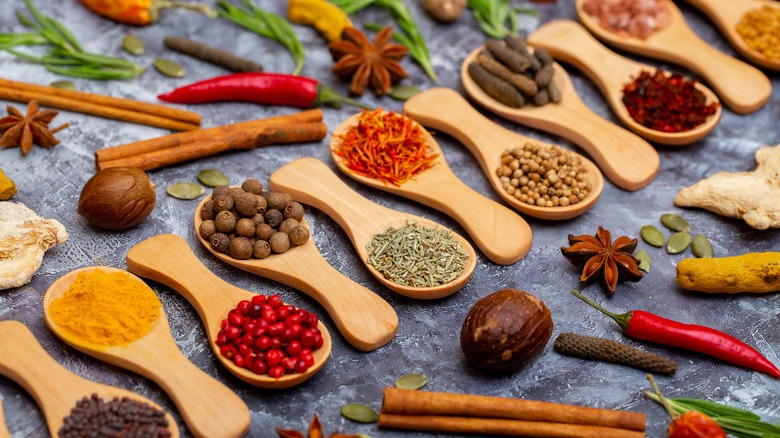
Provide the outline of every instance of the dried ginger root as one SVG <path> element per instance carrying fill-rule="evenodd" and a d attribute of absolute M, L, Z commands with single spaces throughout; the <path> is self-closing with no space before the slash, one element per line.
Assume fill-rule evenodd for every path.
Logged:
<path fill-rule="evenodd" d="M 675 206 L 698 207 L 726 216 L 743 219 L 750 226 L 757 229 L 780 228 L 780 144 L 772 147 L 762 147 L 755 154 L 757 167 L 754 171 L 734 173 L 720 172 L 680 191 L 674 201 Z"/>
<path fill-rule="evenodd" d="M 28 283 L 41 264 L 45 251 L 57 244 L 67 242 L 68 235 L 63 225 L 54 219 L 44 219 L 22 204 L 7 202 L 0 202 L 0 290 L 18 287 Z"/>

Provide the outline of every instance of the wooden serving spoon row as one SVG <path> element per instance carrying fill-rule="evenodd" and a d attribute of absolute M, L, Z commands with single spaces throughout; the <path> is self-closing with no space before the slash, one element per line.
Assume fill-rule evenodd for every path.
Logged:
<path fill-rule="evenodd" d="M 776 1 L 764 0 L 685 0 L 706 14 L 720 29 L 734 48 L 753 63 L 765 68 L 780 71 L 780 59 L 768 57 L 762 53 L 750 48 L 736 29 L 738 24 L 747 12 L 763 8 L 767 6 L 775 8 L 780 7 Z"/>
<path fill-rule="evenodd" d="M 570 20 L 556 20 L 542 26 L 528 36 L 528 42 L 536 47 L 545 49 L 554 57 L 570 64 L 583 71 L 590 79 L 594 81 L 622 123 L 641 136 L 653 142 L 669 145 L 686 145 L 699 140 L 711 132 L 721 118 L 722 112 L 720 104 L 715 114 L 709 116 L 704 123 L 688 131 L 669 133 L 650 129 L 638 123 L 631 117 L 622 101 L 624 86 L 632 81 L 643 71 L 654 71 L 655 67 L 630 60 L 613 52 L 601 44 L 582 25 Z M 700 82 L 695 87 L 706 96 L 708 102 L 718 102 L 717 96 Z"/>
<path fill-rule="evenodd" d="M 109 401 L 116 397 L 127 397 L 164 411 L 160 406 L 150 400 L 129 391 L 84 379 L 74 374 L 59 364 L 45 351 L 25 325 L 16 321 L 2 321 L 0 325 L 0 373 L 16 382 L 32 395 L 45 417 L 50 436 L 57 437 L 65 418 L 82 398 L 96 394 L 105 401 Z M 165 417 L 168 421 L 172 437 L 176 438 L 180 436 L 178 427 L 170 414 L 166 412 Z M 216 415 L 206 418 L 219 422 Z"/>
<path fill-rule="evenodd" d="M 671 16 L 671 22 L 664 28 L 658 30 L 645 39 L 620 35 L 603 29 L 596 20 L 584 11 L 583 5 L 586 0 L 576 0 L 577 15 L 586 28 L 600 39 L 623 50 L 681 65 L 698 74 L 712 87 L 725 104 L 735 112 L 742 114 L 752 113 L 761 107 L 769 100 L 771 93 L 771 84 L 767 76 L 754 67 L 717 50 L 703 40 L 691 30 L 681 12 L 671 0 L 666 0 Z M 544 40 L 542 36 L 533 37 L 534 44 L 540 47 Z M 748 3 L 743 0 L 722 0 L 731 3 Z M 573 44 L 567 48 L 571 52 L 577 50 L 577 45 Z M 723 13 L 735 13 L 736 9 L 726 9 Z M 744 13 L 733 16 L 737 21 Z M 580 56 L 586 56 L 590 54 L 579 52 Z M 751 9 L 757 7 L 753 3 Z M 570 43 L 576 42 L 571 38 Z"/>

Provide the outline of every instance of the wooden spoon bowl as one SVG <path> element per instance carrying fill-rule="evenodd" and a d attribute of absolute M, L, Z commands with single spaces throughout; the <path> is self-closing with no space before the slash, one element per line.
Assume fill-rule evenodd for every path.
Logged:
<path fill-rule="evenodd" d="M 331 217 L 345 230 L 362 261 L 373 275 L 388 288 L 404 296 L 419 299 L 434 299 L 451 295 L 460 289 L 468 282 L 476 266 L 476 253 L 467 240 L 453 231 L 428 219 L 381 206 L 361 196 L 348 187 L 326 164 L 314 158 L 302 158 L 282 166 L 269 177 L 271 190 L 289 193 L 298 201 L 320 209 Z M 446 230 L 457 241 L 467 255 L 468 259 L 462 272 L 450 282 L 430 287 L 417 287 L 404 285 L 391 280 L 367 261 L 369 257 L 367 246 L 375 235 L 383 233 L 390 227 L 397 228 L 405 226 L 410 221 L 415 221 L 421 226 Z"/>
<path fill-rule="evenodd" d="M 120 367 L 133 371 L 154 381 L 166 391 L 177 406 L 191 432 L 197 436 L 206 437 L 218 436 L 225 437 L 241 437 L 247 433 L 251 420 L 249 410 L 244 402 L 230 389 L 192 364 L 180 351 L 171 334 L 165 314 L 160 308 L 160 315 L 148 333 L 139 339 L 126 345 L 107 347 L 86 342 L 62 329 L 51 317 L 49 310 L 52 302 L 63 295 L 80 273 L 93 271 L 97 269 L 111 273 L 120 271 L 147 288 L 149 288 L 141 279 L 125 271 L 108 267 L 88 267 L 75 270 L 61 277 L 51 285 L 44 296 L 43 303 L 44 316 L 49 329 L 67 344 L 86 354 Z"/>
<path fill-rule="evenodd" d="M 505 105 L 489 96 L 476 84 L 468 73 L 468 67 L 485 48 L 479 47 L 469 54 L 463 62 L 461 70 L 461 80 L 464 88 L 470 97 L 483 107 L 509 120 L 566 138 L 577 144 L 590 155 L 607 178 L 620 188 L 627 190 L 638 190 L 644 187 L 654 179 L 660 167 L 660 158 L 655 149 L 642 138 L 602 118 L 590 110 L 582 101 L 577 94 L 570 77 L 558 63 L 553 64 L 555 72 L 553 81 L 562 94 L 562 100 L 559 104 L 552 103 L 538 107 L 529 104 L 522 108 L 513 108 Z M 427 92 L 434 93 L 434 89 Z"/>
<path fill-rule="evenodd" d="M 160 406 L 148 399 L 129 391 L 83 379 L 57 363 L 40 345 L 30 330 L 22 323 L 15 321 L 1 321 L 0 326 L 0 373 L 14 381 L 31 394 L 42 411 L 45 418 L 50 436 L 56 437 L 63 424 L 64 419 L 81 399 L 96 394 L 105 401 L 109 401 L 116 397 L 121 398 L 126 397 L 164 411 Z M 171 415 L 166 412 L 165 417 L 168 422 L 172 438 L 178 438 L 180 434 L 178 427 Z"/>
<path fill-rule="evenodd" d="M 185 298 L 197 311 L 205 327 L 214 354 L 230 372 L 243 381 L 257 387 L 272 389 L 288 388 L 303 383 L 320 370 L 329 357 L 332 347 L 332 340 L 329 332 L 322 322 L 317 323 L 323 338 L 323 347 L 313 352 L 315 364 L 303 373 L 287 374 L 277 379 L 266 375 L 259 375 L 245 368 L 239 367 L 220 353 L 220 348 L 216 343 L 222 320 L 226 318 L 230 310 L 234 309 L 241 300 L 250 301 L 256 294 L 231 285 L 211 272 L 200 262 L 184 240 L 176 235 L 166 234 L 152 237 L 131 248 L 127 255 L 128 269 L 139 276 L 151 279 L 172 288 Z"/>
<path fill-rule="evenodd" d="M 550 147 L 551 145 L 524 136 L 504 128 L 488 119 L 471 106 L 462 96 L 453 90 L 444 88 L 438 88 L 419 93 L 407 101 L 404 106 L 405 112 L 424 125 L 453 136 L 465 145 L 476 157 L 482 169 L 498 194 L 511 206 L 519 211 L 540 219 L 557 220 L 569 219 L 583 214 L 595 204 L 602 192 L 604 183 L 603 175 L 595 164 L 583 156 L 572 151 L 567 151 L 579 158 L 588 172 L 592 189 L 589 195 L 583 201 L 568 206 L 550 207 L 541 207 L 521 202 L 504 190 L 501 182 L 496 173 L 503 151 L 531 143 Z"/>
<path fill-rule="evenodd" d="M 736 30 L 737 25 L 746 13 L 768 6 L 776 8 L 780 6 L 776 1 L 762 0 L 685 0 L 706 14 L 718 27 L 734 48 L 754 64 L 769 69 L 780 71 L 780 59 L 768 57 L 762 53 L 749 47 Z"/>
<path fill-rule="evenodd" d="M 588 33 L 586 29 L 574 21 L 566 20 L 557 20 L 540 27 L 528 37 L 529 43 L 546 50 L 553 56 L 570 64 L 581 70 L 595 82 L 621 122 L 634 132 L 648 140 L 665 145 L 685 145 L 698 141 L 712 131 L 721 117 L 722 111 L 720 104 L 714 114 L 708 117 L 704 123 L 690 130 L 676 133 L 669 133 L 650 129 L 634 121 L 622 101 L 624 86 L 629 83 L 643 71 L 655 71 L 655 67 L 633 61 L 609 50 Z M 706 96 L 708 102 L 718 102 L 716 95 L 701 83 L 697 83 L 695 87 Z"/>
<path fill-rule="evenodd" d="M 344 135 L 358 123 L 360 115 L 356 115 L 347 119 L 336 128 L 331 136 L 330 148 L 332 157 L 338 169 L 351 178 L 366 185 L 410 199 L 440 211 L 455 219 L 467 232 L 480 250 L 494 263 L 505 265 L 513 264 L 526 255 L 530 248 L 532 237 L 531 229 L 524 219 L 509 209 L 475 191 L 458 179 L 449 166 L 439 145 L 431 135 L 423 129 L 425 140 L 432 153 L 438 154 L 433 167 L 417 174 L 410 180 L 399 186 L 385 183 L 377 179 L 357 174 L 348 167 L 342 158 L 335 153 Z M 504 236 L 513 236 L 509 240 Z"/>
<path fill-rule="evenodd" d="M 771 97 L 771 84 L 768 78 L 759 70 L 754 67 L 715 49 L 695 34 L 687 24 L 683 15 L 671 0 L 666 0 L 672 17 L 668 26 L 655 32 L 645 39 L 620 35 L 602 28 L 597 21 L 584 11 L 583 5 L 586 0 L 576 0 L 576 7 L 578 16 L 583 25 L 601 40 L 621 49 L 641 55 L 674 63 L 685 67 L 699 75 L 710 85 L 725 104 L 735 112 L 742 114 L 752 113 L 764 105 Z M 742 3 L 744 0 L 724 0 L 733 3 Z M 740 14 L 736 19 L 742 18 Z"/>
<path fill-rule="evenodd" d="M 350 344 L 361 351 L 373 351 L 390 342 L 397 332 L 398 320 L 396 312 L 384 299 L 340 273 L 327 262 L 320 253 L 311 237 L 302 245 L 292 248 L 283 254 L 273 254 L 265 259 L 239 260 L 213 250 L 211 244 L 196 232 L 199 240 L 204 247 L 216 257 L 225 263 L 292 287 L 310 296 L 321 304 L 331 317 L 341 333 Z M 202 221 L 199 214 L 202 205 L 209 200 L 210 196 L 204 199 L 195 211 L 194 218 L 194 229 L 198 230 Z M 182 253 L 186 244 L 177 246 Z M 301 224 L 309 228 L 304 219 Z"/>

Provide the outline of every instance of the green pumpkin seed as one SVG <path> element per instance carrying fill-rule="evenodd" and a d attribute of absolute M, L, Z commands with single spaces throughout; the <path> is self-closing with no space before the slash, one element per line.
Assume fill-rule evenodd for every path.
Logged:
<path fill-rule="evenodd" d="M 375 410 L 365 405 L 359 404 L 346 404 L 341 409 L 341 415 L 355 422 L 366 423 L 375 423 L 378 419 L 378 415 Z"/>
<path fill-rule="evenodd" d="M 690 232 L 691 228 L 689 224 L 682 216 L 675 214 L 663 214 L 661 217 L 661 222 L 668 228 L 674 231 L 681 232 Z"/>
<path fill-rule="evenodd" d="M 641 236 L 645 242 L 651 245 L 659 248 L 664 246 L 665 239 L 662 233 L 655 227 L 651 225 L 646 225 L 641 228 L 640 232 Z"/>
<path fill-rule="evenodd" d="M 712 258 L 714 253 L 713 248 L 711 243 L 706 236 L 699 234 L 694 236 L 692 241 L 691 248 L 694 254 L 698 258 Z"/>
<path fill-rule="evenodd" d="M 176 78 L 182 78 L 185 74 L 185 69 L 179 64 L 173 61 L 161 58 L 156 58 L 153 64 L 156 69 L 162 74 L 166 76 Z"/>
<path fill-rule="evenodd" d="M 169 195 L 178 199 L 189 200 L 198 198 L 205 193 L 205 188 L 199 184 L 193 183 L 176 183 L 167 187 L 166 191 Z"/>
<path fill-rule="evenodd" d="M 137 56 L 142 55 L 145 51 L 144 46 L 140 39 L 132 35 L 126 35 L 123 40 L 122 45 L 123 49 L 129 53 Z"/>
<path fill-rule="evenodd" d="M 400 101 L 404 101 L 423 91 L 419 87 L 406 85 L 397 85 L 390 88 L 388 95 L 392 98 Z"/>
<path fill-rule="evenodd" d="M 51 83 L 49 86 L 65 90 L 69 90 L 74 91 L 78 88 L 76 86 L 73 82 L 64 80 L 59 80 L 61 81 L 56 81 Z"/>
<path fill-rule="evenodd" d="M 206 169 L 199 172 L 197 176 L 198 180 L 203 184 L 209 187 L 225 186 L 229 185 L 229 179 L 220 171 L 216 169 Z"/>
<path fill-rule="evenodd" d="M 651 260 L 649 254 L 643 250 L 639 249 L 634 255 L 635 258 L 640 261 L 638 265 L 639 269 L 640 269 L 648 273 L 651 265 Z"/>
<path fill-rule="evenodd" d="M 418 374 L 408 374 L 401 377 L 395 381 L 394 386 L 398 388 L 414 390 L 420 389 L 427 384 L 427 379 L 424 375 Z"/>
<path fill-rule="evenodd" d="M 666 247 L 668 253 L 673 254 L 677 254 L 683 252 L 689 245 L 691 241 L 691 237 L 688 233 L 684 231 L 680 231 L 672 235 L 667 242 Z"/>

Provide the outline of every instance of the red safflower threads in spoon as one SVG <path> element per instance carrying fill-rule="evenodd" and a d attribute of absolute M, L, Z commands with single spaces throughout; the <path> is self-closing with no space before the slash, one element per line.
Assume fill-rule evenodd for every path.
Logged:
<path fill-rule="evenodd" d="M 304 373 L 314 364 L 313 352 L 322 347 L 324 342 L 321 332 L 317 327 L 318 321 L 317 316 L 305 310 L 283 303 L 279 294 L 267 296 L 263 295 L 255 295 L 251 301 L 243 300 L 229 312 L 227 318 L 222 321 L 222 329 L 217 336 L 216 343 L 220 349 L 220 354 L 233 361 L 236 366 L 247 369 L 258 375 L 267 375 L 277 379 L 287 374 Z"/>

